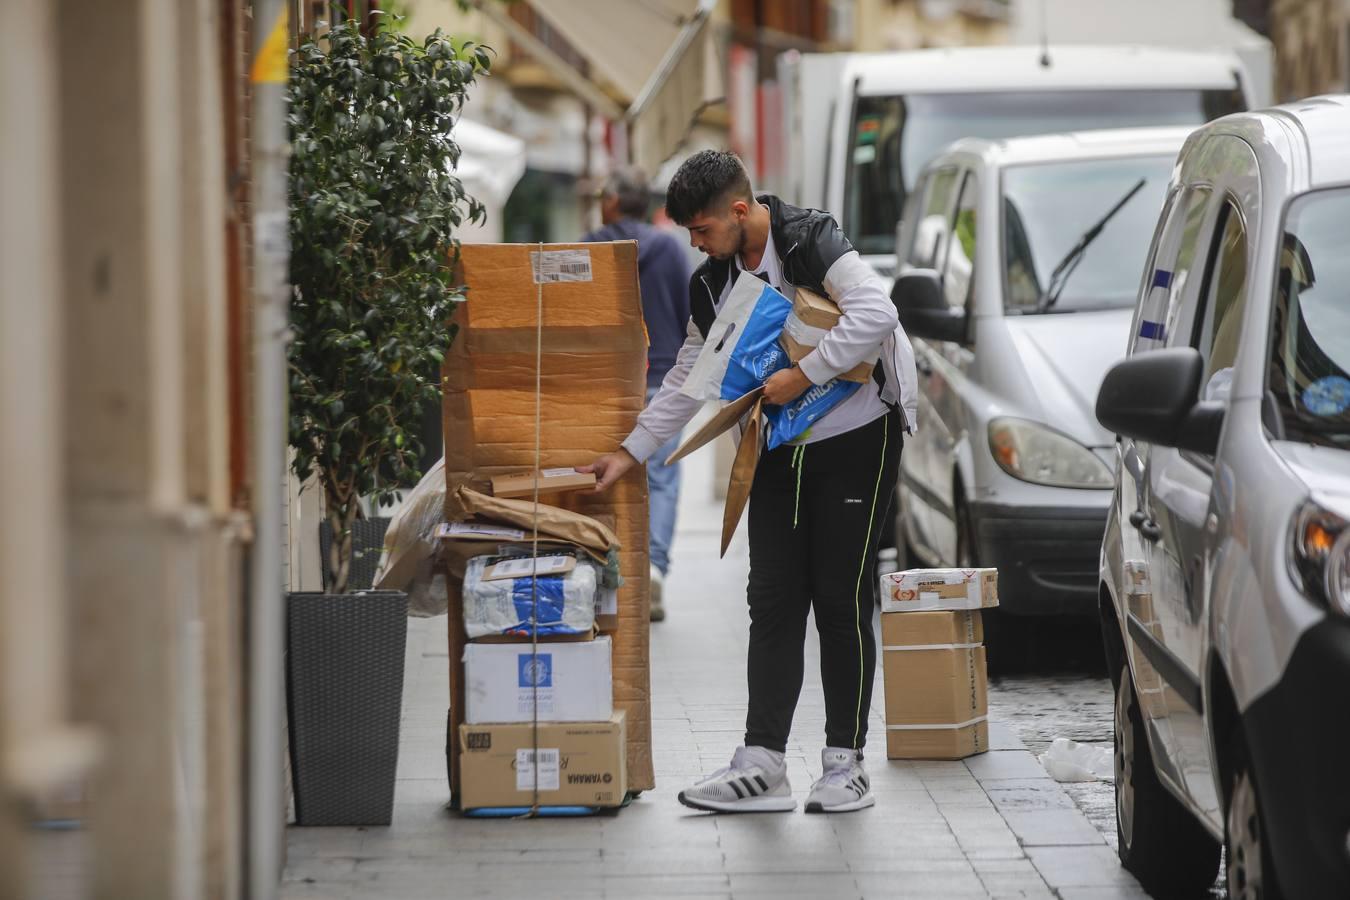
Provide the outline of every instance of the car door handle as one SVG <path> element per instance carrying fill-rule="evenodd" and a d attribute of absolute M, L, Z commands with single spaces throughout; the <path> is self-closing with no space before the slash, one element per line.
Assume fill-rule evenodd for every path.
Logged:
<path fill-rule="evenodd" d="M 933 366 L 927 359 L 922 357 L 916 359 L 916 368 L 919 373 L 925 377 L 933 375 Z"/>

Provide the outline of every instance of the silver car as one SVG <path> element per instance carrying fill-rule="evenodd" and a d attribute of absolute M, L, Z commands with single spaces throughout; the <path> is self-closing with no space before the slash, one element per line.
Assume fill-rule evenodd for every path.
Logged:
<path fill-rule="evenodd" d="M 1350 98 L 1342 95 L 1230 116 L 1197 130 L 1182 151 L 1145 264 L 1127 359 L 1106 375 L 1096 406 L 1099 420 L 1117 434 L 1115 487 L 1101 556 L 1100 603 L 1107 655 L 1116 687 L 1116 798 L 1120 859 L 1151 892 L 1200 893 L 1214 880 L 1224 844 L 1230 898 L 1350 898 L 1350 462 Z"/>
<path fill-rule="evenodd" d="M 895 539 L 901 565 L 998 566 L 1000 573 L 1000 619 L 985 622 L 1002 633 L 990 640 L 991 665 L 1000 666 L 1026 649 L 1031 629 L 1011 629 L 1019 617 L 1051 614 L 1096 615 L 1098 556 L 1113 483 L 1114 436 L 1097 424 L 1092 405 L 1105 370 L 1124 355 L 1140 269 L 1176 156 L 1190 128 L 1153 128 L 1086 132 L 993 141 L 969 139 L 954 143 L 926 166 L 909 198 L 898 241 L 903 267 L 892 291 L 906 332 L 913 340 L 919 376 L 919 427 L 902 456 Z"/>

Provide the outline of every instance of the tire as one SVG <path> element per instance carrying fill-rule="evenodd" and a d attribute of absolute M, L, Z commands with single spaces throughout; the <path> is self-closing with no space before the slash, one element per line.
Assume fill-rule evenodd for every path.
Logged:
<path fill-rule="evenodd" d="M 1121 671 L 1115 706 L 1115 785 L 1118 852 L 1122 865 L 1136 877 L 1147 892 L 1155 898 L 1206 897 L 1218 874 L 1221 846 L 1192 815 L 1158 780 L 1128 666 Z"/>
<path fill-rule="evenodd" d="M 1227 808 L 1225 812 L 1225 877 L 1229 900 L 1282 900 L 1283 895 L 1278 886 L 1269 843 L 1265 838 L 1267 832 L 1263 820 L 1259 795 L 1247 752 L 1238 735 L 1234 737 L 1230 754 L 1233 764 Z"/>
<path fill-rule="evenodd" d="M 988 675 L 992 677 L 1009 674 L 1024 668 L 1027 657 L 1027 642 L 1030 636 L 1017 619 L 1008 615 L 998 607 L 981 610 Z M 958 500 L 956 507 L 957 550 L 956 561 L 957 568 L 980 568 L 978 545 L 974 524 L 965 505 Z"/>
<path fill-rule="evenodd" d="M 904 512 L 899 487 L 897 486 L 892 503 L 892 507 L 894 514 L 892 518 L 892 546 L 895 550 L 897 571 L 905 571 L 915 564 L 915 558 L 904 522 Z"/>

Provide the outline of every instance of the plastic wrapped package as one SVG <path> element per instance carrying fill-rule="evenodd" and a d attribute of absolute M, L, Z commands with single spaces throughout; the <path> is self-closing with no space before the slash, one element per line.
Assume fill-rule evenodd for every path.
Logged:
<path fill-rule="evenodd" d="M 407 591 L 409 598 L 409 615 L 427 617 L 444 614 L 448 608 L 443 574 L 435 559 L 437 548 L 436 530 L 444 520 L 446 483 L 443 458 L 433 465 L 399 506 L 386 532 L 381 562 L 373 582 L 374 589 Z"/>
<path fill-rule="evenodd" d="M 588 559 L 578 559 L 574 568 L 564 574 L 486 580 L 484 576 L 490 566 L 505 558 L 496 554 L 473 557 L 467 565 L 463 589 L 463 605 L 467 637 L 474 639 L 494 635 L 531 636 L 532 623 L 540 636 L 588 633 L 594 626 L 596 599 L 602 577 L 601 568 Z M 531 581 L 537 581 L 537 617 L 535 611 L 534 586 Z"/>

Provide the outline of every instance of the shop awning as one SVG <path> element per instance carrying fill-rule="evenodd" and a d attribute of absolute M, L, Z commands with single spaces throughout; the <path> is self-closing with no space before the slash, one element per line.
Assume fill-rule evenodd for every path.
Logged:
<path fill-rule="evenodd" d="M 493 2 L 480 2 L 477 7 L 502 25 L 571 88 L 605 115 L 629 124 L 631 161 L 652 172 L 677 148 L 703 104 L 723 95 L 707 26 L 715 0 L 630 0 L 621 4 L 608 0 L 524 0 L 590 64 L 590 79 L 553 54 Z M 625 102 L 617 104 L 610 95 L 616 91 Z"/>

